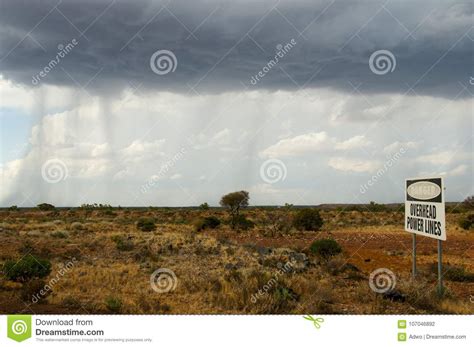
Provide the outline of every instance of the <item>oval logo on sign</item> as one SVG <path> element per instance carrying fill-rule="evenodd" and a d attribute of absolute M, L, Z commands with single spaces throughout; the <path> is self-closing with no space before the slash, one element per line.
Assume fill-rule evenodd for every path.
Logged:
<path fill-rule="evenodd" d="M 411 197 L 422 200 L 430 200 L 436 197 L 441 193 L 441 189 L 437 184 L 427 181 L 421 181 L 412 184 L 407 188 L 407 192 Z"/>

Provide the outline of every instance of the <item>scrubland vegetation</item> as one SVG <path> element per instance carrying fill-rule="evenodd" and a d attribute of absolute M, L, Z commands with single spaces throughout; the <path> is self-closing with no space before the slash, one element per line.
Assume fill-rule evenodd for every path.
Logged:
<path fill-rule="evenodd" d="M 463 204 L 447 204 L 448 239 L 444 244 L 445 295 L 441 299 L 436 293 L 436 240 L 419 237 L 418 252 L 419 275 L 416 281 L 411 280 L 411 236 L 404 231 L 404 211 L 401 205 L 372 204 L 349 206 L 324 205 L 317 207 L 299 207 L 288 204 L 281 207 L 249 207 L 250 195 L 244 191 L 223 195 L 219 207 L 210 207 L 206 202 L 195 208 L 122 208 L 99 204 L 89 204 L 74 208 L 57 208 L 45 202 L 36 208 L 6 208 L 0 210 L 0 312 L 5 313 L 243 313 L 394 313 L 474 313 L 474 248 L 473 209 L 468 200 Z M 173 290 L 161 294 L 150 286 L 150 276 L 161 267 L 175 272 L 177 284 Z M 374 292 L 369 285 L 369 274 L 380 268 L 387 268 L 395 274 L 394 287 L 383 293 Z"/>

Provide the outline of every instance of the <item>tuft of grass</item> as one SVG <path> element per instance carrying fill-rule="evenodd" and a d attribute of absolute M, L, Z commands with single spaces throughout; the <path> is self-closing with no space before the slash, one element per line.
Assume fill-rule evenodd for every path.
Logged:
<path fill-rule="evenodd" d="M 134 245 L 133 241 L 126 239 L 121 235 L 115 235 L 110 239 L 115 242 L 117 250 L 124 251 L 130 251 L 134 249 Z"/>
<path fill-rule="evenodd" d="M 461 266 L 457 266 L 445 265 L 444 268 L 445 270 L 444 275 L 447 280 L 449 280 L 457 282 L 474 282 L 474 273 L 472 273 L 468 272 L 465 268 Z"/>
<path fill-rule="evenodd" d="M 122 309 L 122 302 L 119 298 L 111 296 L 110 296 L 105 299 L 105 304 L 107 309 L 111 312 L 115 313 L 119 313 Z"/>
<path fill-rule="evenodd" d="M 419 312 L 423 310 L 430 313 L 437 313 L 441 312 L 440 307 L 439 309 L 440 299 L 437 294 L 435 286 L 427 281 L 419 280 L 415 281 L 409 281 L 400 283 L 400 289 L 406 296 L 406 301 Z"/>
<path fill-rule="evenodd" d="M 68 237 L 68 235 L 64 232 L 61 231 L 51 232 L 51 237 L 55 238 L 59 238 L 63 239 Z"/>
<path fill-rule="evenodd" d="M 61 303 L 62 305 L 72 309 L 77 309 L 82 307 L 81 302 L 76 298 L 70 295 L 67 296 L 62 299 Z"/>

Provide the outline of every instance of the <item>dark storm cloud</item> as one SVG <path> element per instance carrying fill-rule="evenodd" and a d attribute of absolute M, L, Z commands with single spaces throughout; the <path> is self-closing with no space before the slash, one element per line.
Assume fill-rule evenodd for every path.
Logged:
<path fill-rule="evenodd" d="M 190 92 L 190 86 L 198 93 L 245 89 L 297 89 L 303 87 L 326 87 L 364 93 L 385 92 L 426 94 L 454 97 L 462 90 L 461 83 L 470 88 L 469 79 L 473 74 L 473 6 L 471 2 L 441 1 L 366 1 L 149 1 L 58 1 L 32 1 L 2 0 L 0 14 L 0 73 L 13 81 L 31 85 L 33 76 L 37 76 L 56 56 L 60 44 L 65 46 L 75 38 L 77 45 L 40 79 L 39 83 L 76 86 L 105 93 L 115 92 L 126 87 Z M 395 71 L 382 75 L 374 74 L 369 68 L 369 58 L 374 51 L 385 49 L 394 54 L 396 61 Z M 150 67 L 150 57 L 158 50 L 168 50 L 174 53 L 178 62 L 176 70 L 165 75 L 156 75 Z M 292 41 L 297 43 L 273 67 L 268 65 L 279 47 Z M 268 68 L 268 72 L 257 81 L 251 77 Z"/>

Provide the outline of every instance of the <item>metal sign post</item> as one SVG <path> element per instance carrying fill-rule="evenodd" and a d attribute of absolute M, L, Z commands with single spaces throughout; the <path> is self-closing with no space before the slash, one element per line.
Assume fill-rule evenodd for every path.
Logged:
<path fill-rule="evenodd" d="M 412 263 L 413 261 L 412 268 L 412 276 L 414 280 L 416 276 L 416 234 L 413 234 L 412 237 L 413 241 L 412 256 Z"/>
<path fill-rule="evenodd" d="M 445 293 L 444 292 L 442 277 L 442 241 L 440 240 L 438 240 L 438 295 L 441 296 Z"/>
<path fill-rule="evenodd" d="M 413 234 L 412 237 L 413 242 L 412 249 L 412 276 L 414 280 L 417 274 L 416 261 L 417 234 L 423 236 L 437 239 L 438 243 L 438 286 L 437 291 L 439 296 L 443 296 L 444 292 L 442 277 L 442 241 L 446 240 L 445 202 L 444 185 L 444 181 L 442 177 L 427 177 L 425 178 L 416 178 L 406 179 L 405 194 L 405 230 Z"/>

